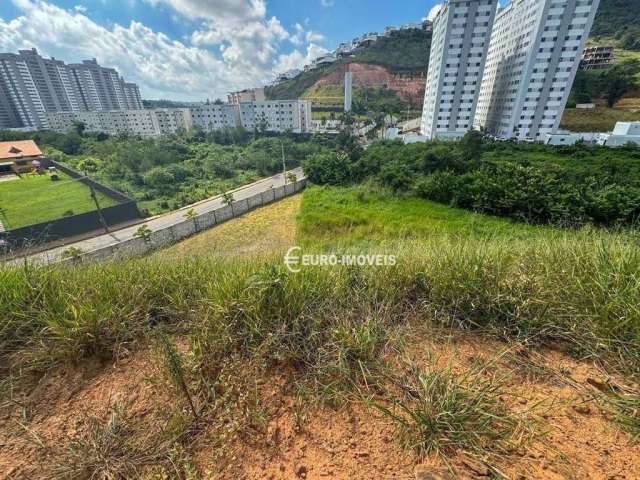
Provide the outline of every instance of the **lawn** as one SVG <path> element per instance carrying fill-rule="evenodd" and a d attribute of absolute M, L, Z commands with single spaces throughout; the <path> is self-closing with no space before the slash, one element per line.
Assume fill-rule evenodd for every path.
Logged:
<path fill-rule="evenodd" d="M 14 229 L 53 220 L 67 215 L 84 213 L 95 209 L 95 204 L 91 198 L 89 188 L 82 184 L 59 172 L 57 176 L 61 179 L 56 182 L 52 181 L 48 175 L 37 176 L 25 175 L 19 180 L 0 182 L 0 208 L 3 209 L 2 221 L 7 229 Z M 101 207 L 114 206 L 117 202 L 98 191 L 97 196 Z"/>

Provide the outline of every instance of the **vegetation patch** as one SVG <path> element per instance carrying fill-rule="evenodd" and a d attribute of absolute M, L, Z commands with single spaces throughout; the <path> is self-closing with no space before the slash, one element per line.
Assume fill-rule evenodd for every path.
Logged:
<path fill-rule="evenodd" d="M 435 142 L 407 145 L 397 142 L 378 142 L 364 152 L 355 146 L 338 153 L 327 152 L 312 156 L 304 162 L 305 172 L 315 184 L 348 185 L 370 181 L 389 189 L 399 196 L 412 195 L 444 204 L 484 213 L 506 217 L 528 223 L 576 227 L 591 224 L 612 226 L 635 225 L 640 214 L 640 185 L 638 172 L 640 168 L 640 149 L 634 146 L 612 149 L 579 145 L 568 147 L 556 147 L 485 141 L 478 132 L 469 132 L 459 143 L 441 143 Z"/>

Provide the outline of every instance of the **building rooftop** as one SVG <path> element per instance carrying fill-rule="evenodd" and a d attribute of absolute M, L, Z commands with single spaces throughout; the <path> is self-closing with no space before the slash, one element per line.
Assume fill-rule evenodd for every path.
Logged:
<path fill-rule="evenodd" d="M 41 151 L 34 141 L 30 140 L 25 141 L 0 142 L 0 160 L 16 159 L 27 157 L 43 156 Z"/>

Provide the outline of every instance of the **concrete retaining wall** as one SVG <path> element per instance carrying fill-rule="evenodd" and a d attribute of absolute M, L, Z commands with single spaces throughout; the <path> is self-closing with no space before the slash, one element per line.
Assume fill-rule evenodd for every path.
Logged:
<path fill-rule="evenodd" d="M 194 234 L 208 229 L 247 212 L 294 194 L 304 189 L 307 183 L 307 179 L 301 179 L 293 184 L 289 184 L 283 187 L 274 188 L 245 199 L 235 201 L 232 206 L 223 206 L 209 212 L 199 215 L 192 219 L 187 219 L 164 229 L 153 231 L 148 240 L 137 238 L 126 240 L 117 244 L 82 254 L 80 258 L 65 261 L 88 263 L 104 261 L 108 259 L 120 259 L 143 255 L 153 250 L 171 245 Z"/>

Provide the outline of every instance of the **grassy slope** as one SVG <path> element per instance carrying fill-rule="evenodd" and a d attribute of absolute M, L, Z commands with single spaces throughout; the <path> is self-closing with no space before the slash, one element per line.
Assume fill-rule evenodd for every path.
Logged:
<path fill-rule="evenodd" d="M 24 176 L 19 180 L 0 183 L 0 206 L 4 211 L 4 216 L 10 228 L 18 228 L 60 218 L 67 212 L 72 211 L 75 215 L 95 210 L 95 205 L 90 196 L 90 190 L 83 184 L 74 180 L 59 172 L 60 181 L 52 182 L 48 175 L 36 176 Z M 101 207 L 108 207 L 116 204 L 116 201 L 97 191 L 98 200 Z"/>
<path fill-rule="evenodd" d="M 620 121 L 640 121 L 640 108 L 623 108 L 617 107 L 613 108 L 609 108 L 605 106 L 598 106 L 596 110 L 588 111 L 590 110 L 566 109 L 561 123 L 560 127 L 575 132 L 607 132 L 612 131 L 616 123 Z"/>
<path fill-rule="evenodd" d="M 0 377 L 12 394 L 11 415 L 0 416 L 0 427 L 10 433 L 0 459 L 20 474 L 34 467 L 87 475 L 144 478 L 135 469 L 154 464 L 169 478 L 184 468 L 185 478 L 195 478 L 193 471 L 208 471 L 222 478 L 293 478 L 306 469 L 315 475 L 329 464 L 336 477 L 366 480 L 389 470 L 412 478 L 415 461 L 425 455 L 429 468 L 447 457 L 461 478 L 468 472 L 458 450 L 468 452 L 510 477 L 544 478 L 550 468 L 573 478 L 594 478 L 610 468 L 632 476 L 640 453 L 610 423 L 617 418 L 632 433 L 640 430 L 633 405 L 618 407 L 589 385 L 589 379 L 609 378 L 589 365 L 534 346 L 547 343 L 568 346 L 576 355 L 603 360 L 610 351 L 621 353 L 622 362 L 638 366 L 640 284 L 637 277 L 640 256 L 625 237 L 597 231 L 566 232 L 530 227 L 411 199 L 399 199 L 368 190 L 311 187 L 304 194 L 298 239 L 311 249 L 336 250 L 337 244 L 364 247 L 392 246 L 399 259 L 398 268 L 309 268 L 291 275 L 283 268 L 280 248 L 292 239 L 296 198 L 265 208 L 148 258 L 83 267 L 1 269 L 0 308 L 6 314 L 0 329 L 0 367 L 50 372 L 37 392 L 24 400 L 14 378 Z M 147 348 L 162 330 L 170 332 L 180 355 L 174 364 L 162 351 Z M 537 430 L 538 407 L 554 428 L 533 447 L 528 443 Z M 198 420 L 191 418 L 178 378 L 183 380 L 199 411 Z M 317 407 L 349 400 L 349 415 Z M 64 373 L 67 369 L 51 369 L 72 359 L 86 368 Z M 44 446 L 23 451 L 25 432 Z M 121 422 L 114 429 L 103 421 L 110 408 Z M 581 439 L 589 432 L 598 442 L 586 451 Z M 32 416 L 15 425 L 27 400 Z M 211 251 L 231 247 L 231 258 L 221 259 Z M 92 357 L 116 364 L 95 368 Z M 494 332 L 501 341 L 488 340 L 485 331 Z M 280 227 L 276 232 L 262 232 L 271 224 Z M 457 327 L 474 331 L 465 337 Z"/>
<path fill-rule="evenodd" d="M 264 256 L 285 250 L 295 244 L 296 232 L 296 217 L 299 212 L 302 196 L 298 195 L 283 200 L 277 203 L 251 212 L 235 220 L 224 224 L 195 236 L 157 253 L 158 256 L 166 258 L 195 257 L 195 256 L 236 257 Z"/>
<path fill-rule="evenodd" d="M 501 218 L 487 216 L 449 207 L 417 198 L 399 198 L 383 191 L 373 192 L 366 187 L 339 188 L 335 187 L 314 187 L 305 192 L 302 211 L 299 218 L 301 239 L 312 242 L 318 241 L 330 243 L 339 239 L 354 243 L 370 242 L 375 243 L 393 240 L 424 240 L 438 236 L 451 235 L 461 238 L 485 239 L 498 238 L 523 239 L 550 234 L 554 229 L 514 223 Z"/>

